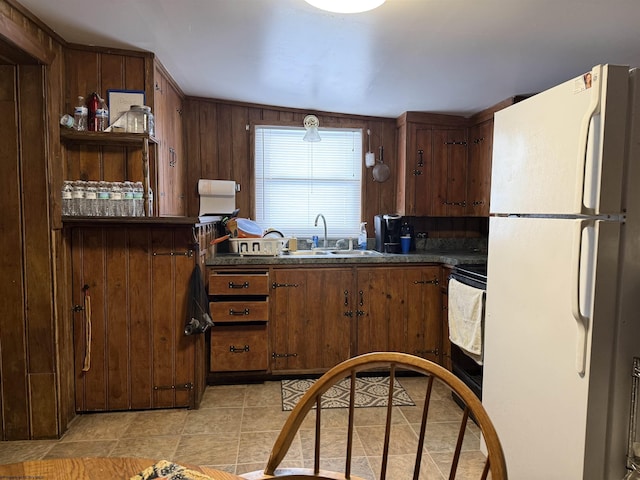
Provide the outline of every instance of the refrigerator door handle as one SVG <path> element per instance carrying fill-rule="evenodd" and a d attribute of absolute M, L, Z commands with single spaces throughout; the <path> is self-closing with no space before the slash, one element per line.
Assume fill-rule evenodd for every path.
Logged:
<path fill-rule="evenodd" d="M 572 284 L 572 297 L 571 301 L 572 309 L 572 313 L 577 325 L 576 362 L 576 370 L 580 376 L 584 376 L 586 367 L 587 334 L 588 330 L 589 318 L 582 313 L 581 308 L 581 269 L 582 247 L 582 238 L 584 230 L 592 220 L 579 220 L 576 222 L 577 228 L 574 235 L 574 242 L 572 264 L 573 281 Z"/>
<path fill-rule="evenodd" d="M 581 126 L 579 138 L 580 142 L 578 156 L 578 162 L 576 180 L 576 212 L 583 214 L 594 214 L 593 209 L 588 209 L 584 204 L 584 200 L 587 160 L 589 135 L 591 122 L 594 116 L 600 113 L 601 99 L 602 69 L 602 65 L 598 65 L 593 67 L 591 74 L 592 80 L 590 103 L 588 109 L 583 118 Z"/>

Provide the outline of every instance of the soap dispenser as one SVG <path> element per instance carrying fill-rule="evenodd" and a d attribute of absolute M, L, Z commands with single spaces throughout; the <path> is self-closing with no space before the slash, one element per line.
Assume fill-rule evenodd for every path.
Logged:
<path fill-rule="evenodd" d="M 366 223 L 368 222 L 362 222 L 360 225 L 360 231 L 358 237 L 358 246 L 360 250 L 366 250 L 367 248 L 367 238 Z"/>

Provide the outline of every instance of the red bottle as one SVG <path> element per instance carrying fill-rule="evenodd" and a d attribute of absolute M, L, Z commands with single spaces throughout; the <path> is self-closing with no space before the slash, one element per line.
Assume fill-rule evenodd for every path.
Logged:
<path fill-rule="evenodd" d="M 88 131 L 99 131 L 98 124 L 98 120 L 96 117 L 96 112 L 100 107 L 100 100 L 98 95 L 96 92 L 90 94 L 87 100 L 88 114 Z"/>

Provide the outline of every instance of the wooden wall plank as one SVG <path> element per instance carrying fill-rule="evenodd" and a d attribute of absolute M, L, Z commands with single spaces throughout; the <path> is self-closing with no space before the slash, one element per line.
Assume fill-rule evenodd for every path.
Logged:
<path fill-rule="evenodd" d="M 48 209 L 42 207 L 48 203 L 48 183 L 44 139 L 40 133 L 44 127 L 44 100 L 41 94 L 43 87 L 43 66 L 20 66 L 19 71 L 19 97 L 21 116 L 21 147 L 22 178 L 24 245 L 24 256 L 26 288 L 27 318 L 28 367 L 29 373 L 53 373 L 55 361 L 53 316 L 52 275 L 50 256 L 51 251 L 48 215 Z M 38 409 L 38 405 L 32 405 L 33 409 Z"/>
<path fill-rule="evenodd" d="M 17 68 L 10 66 L 0 66 L 0 115 L 4 120 L 3 127 L 0 131 L 0 162 L 3 166 L 3 174 L 0 181 L 0 204 L 3 210 L 0 218 L 0 270 L 3 274 L 0 282 L 4 296 L 0 304 L 0 351 L 2 386 L 2 415 L 3 439 L 29 439 L 29 405 L 26 381 L 27 364 L 26 358 L 25 320 L 23 307 L 25 294 L 24 285 L 22 247 L 23 239 L 20 182 L 20 155 L 18 141 L 16 85 Z"/>
<path fill-rule="evenodd" d="M 36 438 L 40 439 L 49 438 L 55 438 L 59 435 L 57 424 L 57 412 L 55 374 L 51 373 L 30 373 L 28 376 L 29 388 L 29 392 L 33 407 L 31 410 L 31 438 Z"/>

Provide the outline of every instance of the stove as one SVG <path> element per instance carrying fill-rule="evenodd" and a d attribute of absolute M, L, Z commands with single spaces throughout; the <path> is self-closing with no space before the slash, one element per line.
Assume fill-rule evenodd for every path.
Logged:
<path fill-rule="evenodd" d="M 452 343 L 451 350 L 452 372 L 459 378 L 474 392 L 480 400 L 482 397 L 482 366 L 477 363 L 463 352 L 458 346 Z M 454 267 L 451 272 L 450 277 L 466 285 L 486 291 L 487 277 L 487 265 L 486 264 L 461 264 Z M 458 398 L 453 397 L 458 403 Z"/>

